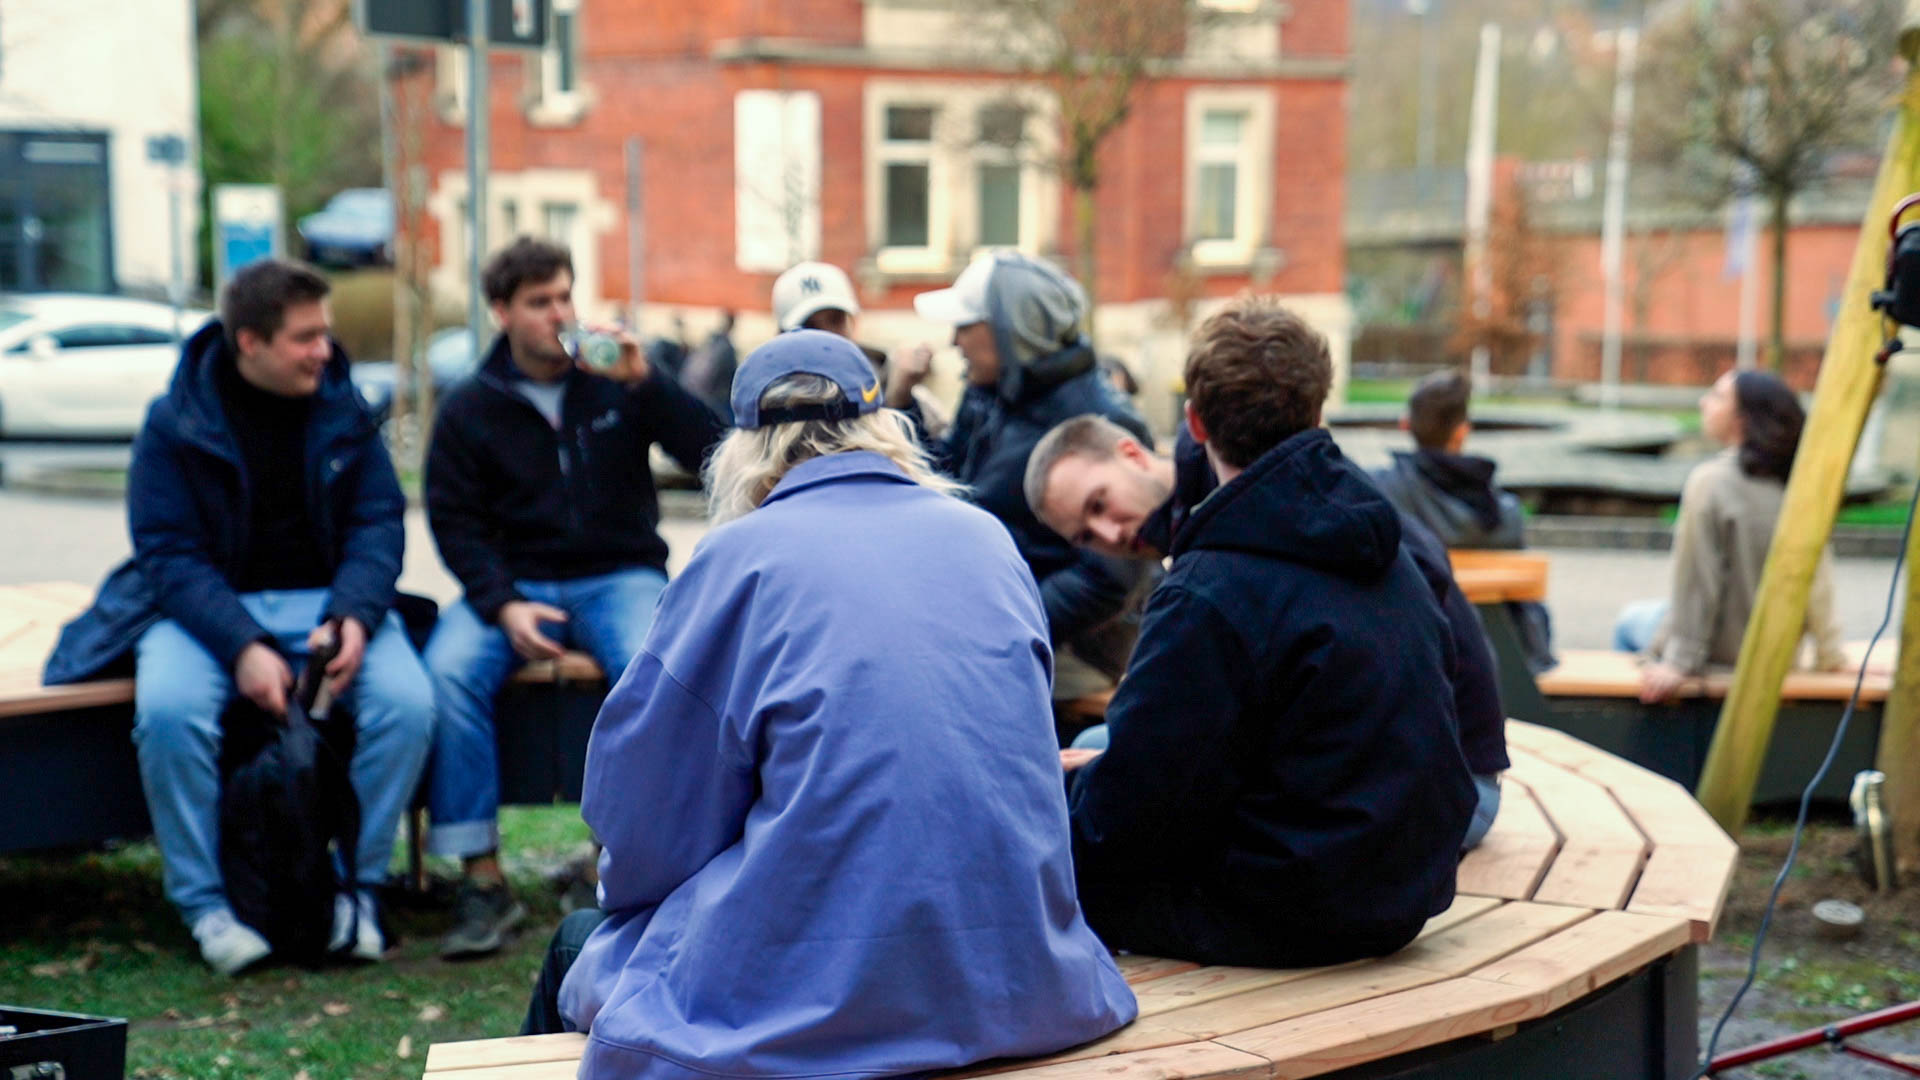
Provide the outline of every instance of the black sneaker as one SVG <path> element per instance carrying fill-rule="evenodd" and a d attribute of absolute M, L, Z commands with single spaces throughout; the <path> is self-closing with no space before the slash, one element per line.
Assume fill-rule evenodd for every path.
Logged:
<path fill-rule="evenodd" d="M 455 902 L 455 925 L 442 940 L 441 953 L 442 958 L 463 958 L 490 954 L 501 948 L 509 932 L 526 918 L 527 911 L 515 898 L 505 884 L 486 886 L 465 882 L 461 886 Z"/>

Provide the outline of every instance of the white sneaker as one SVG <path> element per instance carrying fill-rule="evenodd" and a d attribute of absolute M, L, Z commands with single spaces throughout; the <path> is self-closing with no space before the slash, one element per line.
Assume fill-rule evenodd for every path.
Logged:
<path fill-rule="evenodd" d="M 192 934 L 200 946 L 203 958 L 213 970 L 223 975 L 233 976 L 269 955 L 272 950 L 267 940 L 252 928 L 238 921 L 230 909 L 221 908 L 200 917 L 193 925 Z"/>
<path fill-rule="evenodd" d="M 379 928 L 373 897 L 369 893 L 361 892 L 351 897 L 345 893 L 337 894 L 329 951 L 346 955 L 354 959 L 377 962 L 384 958 L 385 942 Z M 356 907 L 359 919 L 355 923 Z"/>

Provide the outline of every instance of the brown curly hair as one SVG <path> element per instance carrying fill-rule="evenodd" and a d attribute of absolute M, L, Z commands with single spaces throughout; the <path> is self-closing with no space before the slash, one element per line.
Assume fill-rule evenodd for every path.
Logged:
<path fill-rule="evenodd" d="M 1184 372 L 1188 397 L 1207 433 L 1207 444 L 1228 464 L 1243 469 L 1287 438 L 1318 425 L 1333 380 L 1330 353 L 1326 339 L 1297 315 L 1270 298 L 1248 295 L 1237 298 L 1205 322 L 1196 333 Z"/>

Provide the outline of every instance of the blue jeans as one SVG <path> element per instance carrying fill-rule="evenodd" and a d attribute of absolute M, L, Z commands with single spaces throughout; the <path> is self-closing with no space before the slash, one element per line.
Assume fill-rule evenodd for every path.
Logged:
<path fill-rule="evenodd" d="M 218 857 L 219 776 L 217 763 L 223 711 L 236 694 L 232 674 L 178 624 L 167 619 L 149 628 L 136 645 L 135 742 L 145 794 L 162 858 L 166 894 L 190 925 L 202 916 L 227 905 Z M 362 887 L 377 887 L 385 878 L 399 816 L 410 802 L 426 758 L 434 717 L 432 687 L 398 617 L 390 613 L 370 639 L 360 671 L 346 694 L 356 718 L 357 744 L 349 775 L 361 803 L 362 829 L 358 842 L 356 876 Z M 328 601 L 327 589 L 244 593 L 240 602 L 297 665 L 305 662 L 307 634 L 320 622 Z"/>
<path fill-rule="evenodd" d="M 1646 651 L 1667 614 L 1670 606 L 1668 599 L 1650 599 L 1628 603 L 1617 618 L 1613 634 L 1614 650 L 1638 654 Z"/>
<path fill-rule="evenodd" d="M 1473 775 L 1477 796 L 1477 803 L 1461 848 L 1463 853 L 1477 847 L 1485 837 L 1497 816 L 1501 801 L 1500 773 Z"/>
<path fill-rule="evenodd" d="M 430 831 L 427 845 L 431 854 L 463 858 L 490 853 L 498 848 L 499 773 L 493 719 L 494 701 L 510 674 L 521 662 L 503 629 L 483 621 L 464 599 L 443 611 L 425 652 L 438 712 L 429 782 Z M 516 588 L 524 599 L 557 607 L 569 614 L 568 622 L 541 628 L 554 641 L 589 653 L 612 681 L 617 680 L 642 646 L 667 577 L 655 569 L 638 569 L 560 582 L 516 582 Z"/>

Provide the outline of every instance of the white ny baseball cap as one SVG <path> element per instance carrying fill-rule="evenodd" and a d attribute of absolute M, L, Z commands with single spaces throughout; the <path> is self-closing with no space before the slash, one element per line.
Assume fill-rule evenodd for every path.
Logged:
<path fill-rule="evenodd" d="M 839 310 L 857 316 L 861 310 L 851 282 L 846 273 L 835 266 L 821 262 L 804 262 L 789 268 L 777 278 L 772 289 L 773 312 L 779 329 L 784 332 L 800 329 L 811 316 L 823 310 Z"/>
<path fill-rule="evenodd" d="M 988 285 L 997 262 L 993 256 L 982 256 L 974 261 L 960 274 L 951 287 L 919 294 L 913 299 L 916 312 L 925 319 L 958 327 L 986 321 L 988 317 Z"/>

